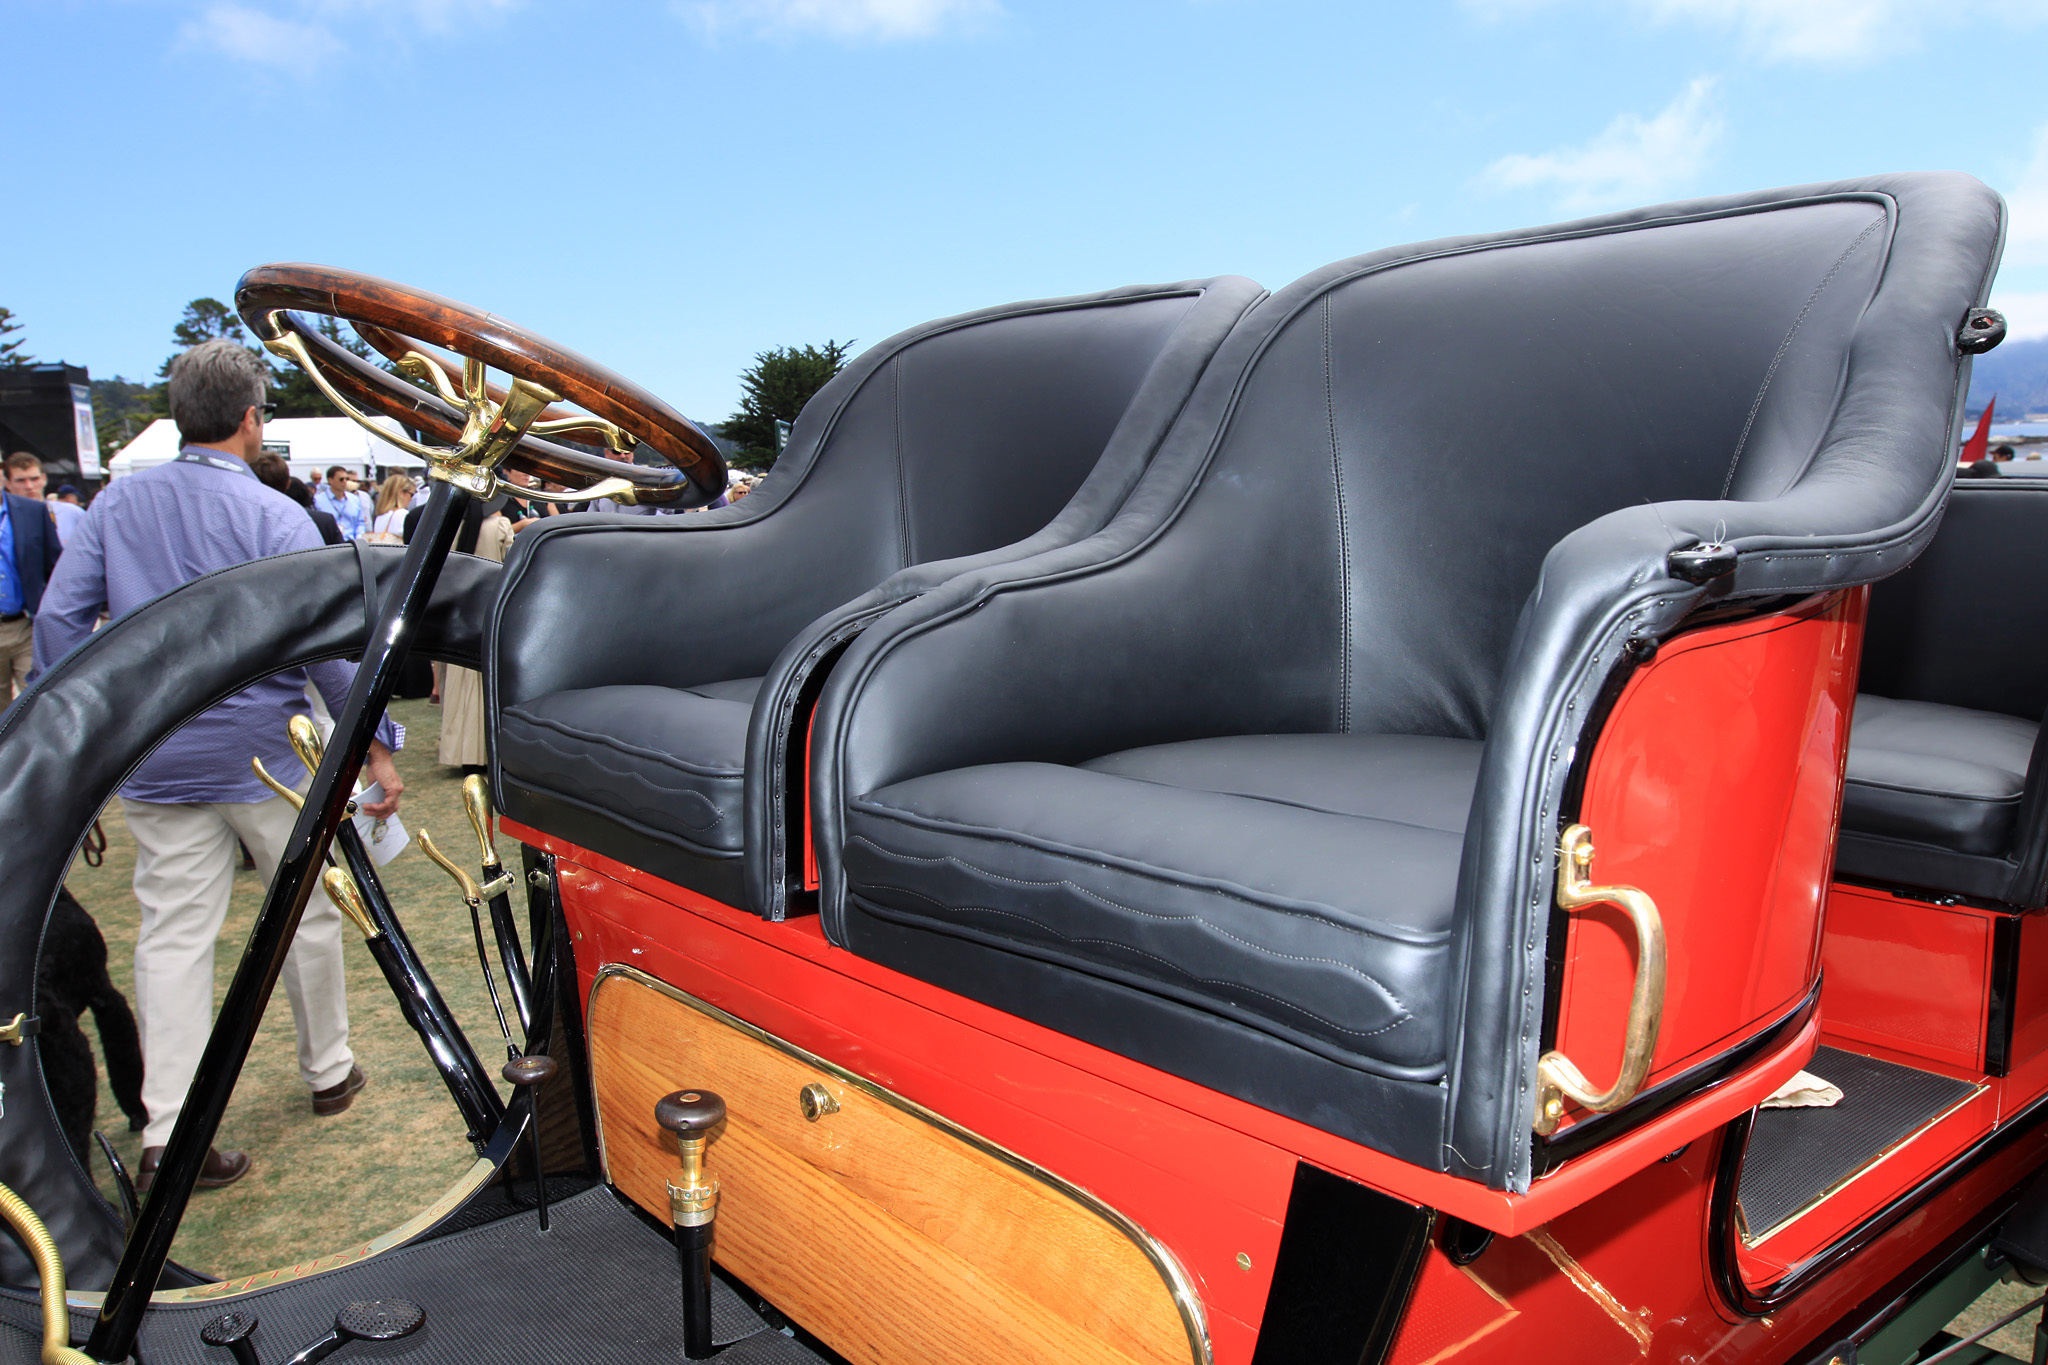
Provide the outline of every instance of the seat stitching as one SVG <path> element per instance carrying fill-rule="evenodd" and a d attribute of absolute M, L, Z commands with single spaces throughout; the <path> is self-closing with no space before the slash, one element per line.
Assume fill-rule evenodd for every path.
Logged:
<path fill-rule="evenodd" d="M 1267 899 L 1232 886 L 1202 884 L 1210 879 L 1159 868 L 1099 851 L 1093 851 L 1091 860 L 1111 869 L 1194 889 L 1265 911 L 1299 917 L 1398 943 L 1433 945 L 1448 941 L 1448 931 L 1419 929 L 1377 921 L 1355 926 L 1343 920 L 1333 906 L 1310 909 L 1286 903 L 1278 897 Z M 1075 851 L 1060 846 L 1044 847 L 977 827 L 933 819 L 866 799 L 853 802 L 854 809 L 909 825 L 1066 858 L 1090 855 L 1088 850 Z"/>
<path fill-rule="evenodd" d="M 1338 581 L 1340 623 L 1338 726 L 1340 732 L 1348 733 L 1351 728 L 1351 617 L 1349 528 L 1342 469 L 1342 460 L 1334 408 L 1332 373 L 1332 315 L 1331 294 L 1326 292 L 1322 299 L 1322 354 L 1327 417 L 1330 440 L 1339 550 Z"/>
<path fill-rule="evenodd" d="M 641 774 L 630 770 L 605 768 L 604 772 L 610 779 L 631 781 L 670 804 L 665 809 L 672 811 L 677 804 L 694 801 L 710 812 L 710 822 L 702 825 L 695 824 L 675 812 L 682 821 L 694 829 L 708 830 L 723 821 L 723 813 L 711 798 L 699 791 L 658 786 Z M 567 751 L 551 744 L 543 737 L 536 737 L 534 742 L 554 753 L 572 761 L 593 761 L 593 756 Z M 544 779 L 520 775 L 519 781 L 538 785 Z M 610 809 L 601 802 L 590 802 L 598 809 Z"/>
<path fill-rule="evenodd" d="M 1389 1024 L 1369 1031 L 1348 1028 L 1306 1007 L 1243 983 L 1204 976 L 1189 971 L 1182 965 L 1121 941 L 1072 935 L 1023 913 L 982 906 L 955 906 L 910 888 L 874 882 L 869 889 L 894 892 L 921 900 L 949 911 L 967 911 L 1020 920 L 1066 942 L 1078 944 L 1096 944 L 1129 952 L 1156 962 L 1192 980 L 1224 990 L 1242 991 L 1263 998 L 1315 1021 L 1334 1031 L 1358 1038 L 1368 1038 L 1390 1031 L 1416 1017 L 1387 991 L 1401 1017 Z M 1384 991 L 1384 986 L 1367 976 L 1368 982 Z"/>
<path fill-rule="evenodd" d="M 1328 815 L 1334 818 L 1354 819 L 1457 836 L 1465 834 L 1464 827 L 1437 826 L 1385 815 L 1368 815 L 1270 795 L 1204 786 L 1190 786 L 1145 776 L 1087 768 L 1081 770 L 1130 781 L 1140 782 L 1170 790 L 1191 791 L 1261 802 Z"/>
<path fill-rule="evenodd" d="M 1832 281 L 1849 258 L 1886 221 L 1881 215 L 1850 243 L 1812 291 L 1775 353 L 1754 401 L 1736 445 L 1720 496 L 1727 498 L 1748 438 L 1770 387 L 1801 326 L 1822 293 Z"/>
<path fill-rule="evenodd" d="M 744 768 L 722 768 L 693 764 L 669 754 L 628 744 L 612 736 L 596 732 L 583 731 L 554 719 L 536 715 L 521 708 L 505 708 L 502 714 L 534 726 L 552 729 L 566 736 L 606 746 L 621 753 L 645 758 L 693 775 L 709 777 L 742 777 Z M 550 745 L 558 753 L 568 752 Z"/>
<path fill-rule="evenodd" d="M 1123 904 L 1065 879 L 1049 882 L 1011 878 L 976 866 L 952 856 L 923 857 L 886 849 L 865 836 L 855 834 L 849 843 L 863 843 L 885 858 L 920 863 L 947 862 L 972 874 L 1022 887 L 1045 888 L 1061 887 L 1114 909 L 1151 919 L 1169 922 L 1195 921 L 1219 935 L 1253 951 L 1282 960 L 1329 965 L 1358 977 L 1386 995 L 1396 1008 L 1407 1014 L 1408 1008 L 1386 984 L 1362 968 L 1330 958 L 1290 954 L 1258 944 L 1235 934 L 1197 913 L 1176 915 L 1149 911 Z"/>

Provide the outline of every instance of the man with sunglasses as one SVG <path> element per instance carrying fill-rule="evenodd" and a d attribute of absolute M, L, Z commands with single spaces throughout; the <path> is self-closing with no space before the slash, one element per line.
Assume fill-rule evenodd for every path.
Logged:
<path fill-rule="evenodd" d="M 137 1185 L 151 1183 L 211 1029 L 215 947 L 240 862 L 236 840 L 248 847 L 267 883 L 295 823 L 296 809 L 256 780 L 249 759 L 257 755 L 279 780 L 302 789 L 309 776 L 288 745 L 287 721 L 304 710 L 308 680 L 339 715 L 353 679 L 353 665 L 332 661 L 275 674 L 191 720 L 152 753 L 121 788 L 123 815 L 138 848 L 133 887 L 143 910 L 135 951 L 135 996 L 144 1050 L 144 1104 L 149 1112 Z M 90 635 L 102 609 L 116 616 L 198 577 L 258 558 L 320 547 L 320 535 L 300 506 L 259 482 L 250 463 L 261 456 L 269 372 L 260 355 L 223 338 L 194 346 L 172 364 L 167 397 L 183 446 L 175 461 L 115 481 L 95 499 L 75 528 L 44 594 L 35 629 L 35 665 L 44 669 Z M 340 911 L 318 891 L 309 902 L 281 973 L 297 1028 L 299 1070 L 316 1115 L 340 1114 L 366 1082 L 349 1049 Z M 403 732 L 386 717 L 365 765 L 365 779 L 382 785 L 382 797 L 361 807 L 376 820 L 395 813 L 404 787 L 391 760 Z M 242 1151 L 210 1151 L 198 1184 L 219 1187 L 242 1177 L 251 1162 Z"/>
<path fill-rule="evenodd" d="M 332 515 L 345 539 L 354 540 L 360 538 L 368 528 L 369 512 L 365 498 L 358 492 L 359 478 L 344 467 L 336 466 L 327 470 L 323 487 L 314 493 L 315 507 Z"/>

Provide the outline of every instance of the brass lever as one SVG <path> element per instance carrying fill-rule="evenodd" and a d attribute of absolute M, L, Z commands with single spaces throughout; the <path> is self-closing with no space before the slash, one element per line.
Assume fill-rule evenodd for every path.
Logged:
<path fill-rule="evenodd" d="M 481 865 L 488 880 L 493 874 L 493 869 L 501 868 L 502 864 L 494 846 L 492 806 L 486 785 L 481 775 L 472 774 L 464 778 L 461 785 L 464 806 L 480 847 Z"/>
<path fill-rule="evenodd" d="M 303 809 L 303 797 L 297 792 L 277 779 L 267 770 L 260 757 L 251 756 L 251 766 L 256 776 L 277 795 L 285 799 L 297 809 Z"/>
<path fill-rule="evenodd" d="M 418 833 L 418 840 L 424 853 L 456 882 L 465 901 L 474 909 L 484 900 L 484 892 L 467 872 L 442 853 L 433 842 L 429 833 L 422 828 Z"/>
<path fill-rule="evenodd" d="M 1620 1074 L 1611 1089 L 1597 1092 L 1576 1065 L 1560 1051 L 1552 1050 L 1539 1059 L 1534 1131 L 1547 1136 L 1558 1128 L 1567 1099 L 1598 1114 L 1619 1109 L 1637 1094 L 1648 1074 L 1661 1024 L 1666 978 L 1666 953 L 1660 914 L 1651 896 L 1637 888 L 1625 885 L 1595 886 L 1590 881 L 1590 866 L 1594 853 L 1590 829 L 1574 824 L 1561 837 L 1556 897 L 1559 908 L 1569 911 L 1600 903 L 1614 904 L 1628 912 L 1637 936 L 1638 962 L 1628 1015 Z"/>
<path fill-rule="evenodd" d="M 324 743 L 310 715 L 301 714 L 291 717 L 288 723 L 288 736 L 293 750 L 310 772 L 317 772 L 324 758 Z M 288 791 L 258 765 L 257 774 L 267 785 L 302 808 L 302 799 L 295 793 Z M 345 815 L 352 818 L 357 814 L 358 804 L 352 797 L 345 807 Z M 258 760 L 252 758 L 252 765 L 258 764 Z"/>
<path fill-rule="evenodd" d="M 302 762 L 311 770 L 317 770 L 324 758 L 324 743 L 310 715 L 294 715 L 288 723 L 288 735 L 293 749 Z"/>
<path fill-rule="evenodd" d="M 375 941 L 383 933 L 371 915 L 358 887 L 348 873 L 339 867 L 330 866 L 322 875 L 322 885 L 329 897 L 356 926 L 362 933 L 366 941 Z"/>

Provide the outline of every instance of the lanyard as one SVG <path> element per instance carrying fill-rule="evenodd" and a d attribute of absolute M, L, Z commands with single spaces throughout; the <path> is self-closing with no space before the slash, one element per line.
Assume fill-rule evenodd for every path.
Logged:
<path fill-rule="evenodd" d="M 181 450 L 175 458 L 176 462 L 185 462 L 205 465 L 254 477 L 254 473 L 247 463 L 230 457 L 218 455 L 196 447 L 188 447 Z"/>

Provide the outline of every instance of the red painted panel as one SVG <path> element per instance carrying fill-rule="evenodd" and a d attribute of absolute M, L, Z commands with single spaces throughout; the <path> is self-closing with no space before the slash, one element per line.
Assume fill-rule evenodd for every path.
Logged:
<path fill-rule="evenodd" d="M 1964 907 L 1936 906 L 1854 886 L 1835 885 L 1830 892 L 1823 949 L 1824 977 L 1822 1008 L 1825 1032 L 1855 1041 L 1875 1043 L 1930 1060 L 1973 1069 L 1981 1068 L 1992 943 L 1991 913 Z"/>
<path fill-rule="evenodd" d="M 1682 1106 L 1548 1175 L 1525 1196 L 1494 1191 L 1474 1182 L 1421 1168 L 986 1006 L 830 946 L 815 915 L 772 924 L 515 822 L 502 821 L 506 834 L 560 856 L 569 925 L 579 935 L 576 951 L 586 993 L 598 963 L 618 960 L 640 967 L 983 1132 L 999 1132 L 963 1116 L 987 1096 L 933 1065 L 946 1057 L 931 1050 L 925 1034 L 963 1038 L 963 1066 L 998 1054 L 1028 1094 L 1044 1088 L 1076 1108 L 1075 1128 L 1113 1146 L 1134 1143 L 1199 1184 L 1212 1170 L 1263 1150 L 1278 1161 L 1305 1160 L 1405 1200 L 1435 1208 L 1505 1235 L 1523 1232 L 1594 1196 L 1661 1155 L 1714 1130 L 1765 1097 L 1809 1059 L 1820 1038 L 1817 1020 L 1700 1102 Z M 718 969 L 732 985 L 731 1001 L 648 964 L 685 944 L 690 955 Z M 876 1067 L 884 1038 L 919 1063 L 921 1090 Z M 1253 1206 L 1277 1219 L 1283 1215 L 1292 1166 L 1277 1166 Z M 622 944 L 607 944 L 604 916 L 620 919 L 636 936 Z M 790 1032 L 769 1021 L 787 1015 L 812 1033 Z M 793 957 L 822 969 L 822 977 L 788 966 Z M 991 1039 L 1009 1046 L 995 1055 L 984 1051 Z M 933 1022 L 946 1019 L 960 1026 L 958 1035 Z M 1044 1163 L 1088 1185 L 1057 1162 Z M 908 1009 L 883 1008 L 878 1001 L 896 1001 Z"/>
<path fill-rule="evenodd" d="M 1696 630 L 1667 643 L 1625 686 L 1597 743 L 1589 768 L 1581 818 L 1594 834 L 1593 882 L 1640 886 L 1656 900 L 1667 937 L 1668 981 L 1652 1080 L 1718 1053 L 1794 1005 L 1817 979 L 1823 905 L 1832 855 L 1866 594 L 1859 590 L 1812 599 L 1790 613 Z M 1599 1086 L 1617 1074 L 1635 961 L 1634 933 L 1620 908 L 1596 905 L 1572 917 L 1557 1044 Z"/>

